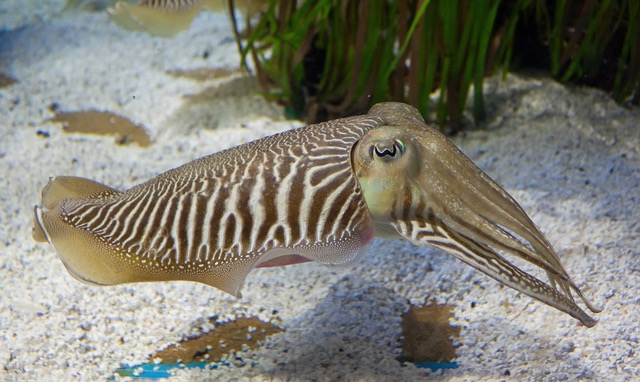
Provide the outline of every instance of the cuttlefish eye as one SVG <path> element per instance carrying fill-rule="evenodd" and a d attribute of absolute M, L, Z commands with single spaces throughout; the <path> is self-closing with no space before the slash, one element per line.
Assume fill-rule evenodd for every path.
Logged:
<path fill-rule="evenodd" d="M 371 145 L 369 152 L 371 159 L 380 158 L 386 160 L 391 160 L 396 159 L 402 156 L 406 151 L 406 146 L 403 141 L 397 140 L 382 142 L 377 142 Z"/>

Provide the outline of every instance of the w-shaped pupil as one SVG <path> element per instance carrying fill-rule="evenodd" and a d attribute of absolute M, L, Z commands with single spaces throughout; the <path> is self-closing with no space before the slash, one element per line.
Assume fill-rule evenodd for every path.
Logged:
<path fill-rule="evenodd" d="M 377 146 L 374 146 L 374 150 L 376 154 L 380 157 L 388 156 L 395 157 L 395 156 L 397 152 L 397 148 L 395 144 L 390 147 L 392 148 L 383 148 L 381 152 Z"/>

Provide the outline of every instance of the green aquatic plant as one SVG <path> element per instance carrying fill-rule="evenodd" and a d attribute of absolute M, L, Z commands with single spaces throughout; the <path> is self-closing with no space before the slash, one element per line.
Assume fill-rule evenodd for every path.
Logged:
<path fill-rule="evenodd" d="M 454 131 L 460 127 L 469 94 L 472 88 L 472 115 L 477 122 L 485 117 L 482 87 L 484 76 L 497 70 L 532 66 L 545 69 L 562 82 L 584 83 L 586 79 L 600 75 L 610 79 L 610 84 L 595 84 L 611 90 L 617 101 L 631 99 L 637 102 L 640 85 L 640 4 L 630 0 L 584 0 L 551 2 L 542 0 L 519 0 L 512 2 L 495 0 L 459 1 L 431 0 L 403 1 L 369 0 L 311 0 L 303 2 L 292 0 L 268 0 L 268 6 L 254 26 L 246 20 L 251 32 L 243 44 L 235 28 L 244 66 L 250 55 L 264 93 L 288 107 L 295 116 L 314 122 L 357 113 L 380 101 L 391 100 L 408 102 L 418 108 L 421 113 L 441 124 L 448 123 Z M 542 58 L 536 61 L 529 60 L 533 52 Z M 437 90 L 439 95 L 433 103 L 432 93 Z"/>
<path fill-rule="evenodd" d="M 610 91 L 617 101 L 639 103 L 640 94 L 640 4 L 633 0 L 560 0 L 556 2 L 545 0 L 502 1 L 498 0 L 421 0 L 409 1 L 387 0 L 279 0 L 241 1 L 227 0 L 234 31 L 244 68 L 250 55 L 264 94 L 288 107 L 294 116 L 313 122 L 351 115 L 367 110 L 374 103 L 391 100 L 411 103 L 428 119 L 449 125 L 454 132 L 461 127 L 469 95 L 472 89 L 472 116 L 478 122 L 485 117 L 483 94 L 484 77 L 501 68 L 505 70 L 524 66 L 544 69 L 561 82 L 594 85 Z M 219 10 L 223 8 L 223 0 L 140 0 L 135 5 L 128 2 L 108 0 L 69 0 L 68 8 L 90 4 L 113 5 L 108 11 L 113 20 L 128 29 L 144 31 L 159 36 L 169 37 L 187 29 L 195 16 L 204 8 Z M 248 33 L 240 34 L 236 18 L 236 9 L 243 9 Z"/>
<path fill-rule="evenodd" d="M 386 100 L 396 100 L 408 102 L 417 107 L 424 116 L 435 108 L 437 121 L 442 124 L 448 121 L 455 129 L 459 126 L 471 85 L 474 84 L 473 103 L 473 115 L 476 120 L 484 119 L 482 83 L 486 70 L 487 57 L 500 0 L 460 1 L 423 0 L 415 2 L 377 0 L 364 1 L 314 0 L 298 4 L 295 0 L 276 1 L 272 0 L 241 50 L 244 59 L 250 54 L 263 89 L 269 96 L 280 100 L 297 115 L 303 117 L 310 122 L 352 114 L 368 108 L 371 104 Z M 436 105 L 431 105 L 430 94 L 439 89 L 440 97 Z"/>
<path fill-rule="evenodd" d="M 637 104 L 640 100 L 640 26 L 640 2 L 633 0 L 606 0 L 602 1 L 588 0 L 577 1 L 561 0 L 554 3 L 538 1 L 534 4 L 537 25 L 542 29 L 541 34 L 548 44 L 551 74 L 562 82 L 568 82 L 593 84 L 611 91 L 614 98 L 620 102 L 634 98 Z"/>

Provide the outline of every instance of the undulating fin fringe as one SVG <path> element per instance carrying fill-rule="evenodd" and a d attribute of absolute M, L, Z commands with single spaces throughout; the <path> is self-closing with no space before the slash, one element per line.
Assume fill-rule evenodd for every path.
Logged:
<path fill-rule="evenodd" d="M 69 176 L 59 176 L 54 178 L 50 178 L 48 184 L 42 189 L 41 198 L 42 209 L 51 210 L 55 209 L 60 202 L 65 199 L 80 199 L 105 198 L 119 193 L 119 191 L 100 183 L 84 178 Z M 38 211 L 36 210 L 34 214 L 34 224 L 32 232 L 34 240 L 41 242 L 48 241 L 47 236 L 43 227 L 38 220 Z"/>

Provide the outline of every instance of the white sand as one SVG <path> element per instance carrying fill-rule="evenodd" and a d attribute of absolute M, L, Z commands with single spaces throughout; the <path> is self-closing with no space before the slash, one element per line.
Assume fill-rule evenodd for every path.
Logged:
<path fill-rule="evenodd" d="M 143 284 L 99 288 L 85 285 L 70 277 L 50 246 L 31 240 L 32 208 L 49 176 L 64 174 L 88 177 L 124 189 L 199 156 L 299 125 L 291 122 L 274 122 L 281 113 L 250 93 L 245 81 L 235 80 L 210 107 L 188 104 L 185 97 L 217 85 L 213 82 L 199 83 L 166 75 L 165 70 L 237 65 L 238 57 L 225 15 L 201 14 L 187 34 L 168 40 L 120 30 L 103 15 L 81 14 L 64 19 L 57 19 L 0 35 L 0 71 L 20 81 L 0 91 L 0 245 L 5 246 L 0 257 L 0 380 L 105 380 L 119 365 L 144 363 L 150 354 L 205 326 L 209 315 L 230 318 L 243 314 L 269 319 L 275 309 L 286 332 L 271 337 L 260 349 L 241 355 L 248 366 L 205 370 L 184 370 L 171 381 L 247 380 L 415 380 L 429 372 L 396 362 L 401 316 L 409 304 L 429 300 L 456 305 L 454 322 L 462 327 L 457 351 L 460 368 L 429 376 L 428 380 L 632 381 L 639 372 L 640 270 L 640 111 L 623 109 L 598 90 L 565 88 L 550 81 L 509 76 L 507 83 L 494 82 L 488 88 L 490 130 L 471 131 L 454 142 L 513 195 L 557 248 L 564 265 L 589 298 L 605 308 L 595 329 L 585 329 L 575 319 L 500 285 L 439 251 L 399 242 L 374 241 L 359 263 L 334 269 L 312 263 L 283 268 L 254 270 L 248 277 L 241 301 L 208 286 L 183 282 Z M 156 141 L 151 147 L 116 146 L 113 138 L 63 134 L 60 125 L 45 122 L 54 115 L 46 108 L 56 101 L 65 112 L 92 108 L 118 113 L 146 126 Z M 38 129 L 51 133 L 48 139 L 35 134 Z"/>

